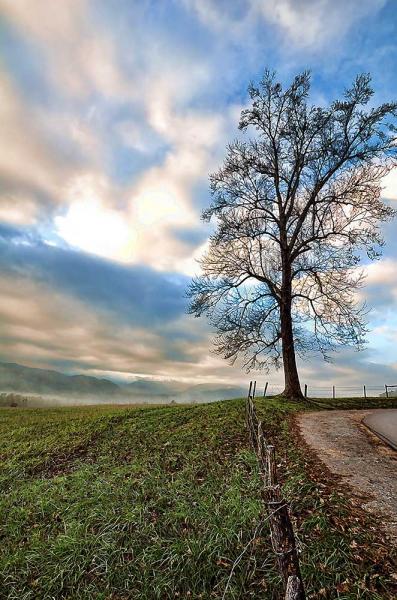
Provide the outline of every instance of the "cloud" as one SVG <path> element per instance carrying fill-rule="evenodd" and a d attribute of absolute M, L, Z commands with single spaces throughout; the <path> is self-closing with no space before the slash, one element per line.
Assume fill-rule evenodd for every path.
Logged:
<path fill-rule="evenodd" d="M 2 340 L 0 351 L 0 360 L 11 360 L 30 366 L 60 368 L 64 370 L 128 377 L 134 375 L 179 379 L 183 381 L 206 382 L 220 381 L 225 383 L 238 382 L 241 376 L 239 372 L 229 367 L 222 360 L 208 356 L 208 333 L 201 323 L 188 323 L 188 317 L 174 314 L 174 320 L 169 320 L 175 311 L 172 305 L 179 296 L 174 293 L 170 296 L 163 280 L 160 295 L 155 283 L 144 274 L 135 278 L 136 288 L 131 289 L 130 309 L 135 307 L 135 313 L 126 318 L 123 301 L 112 300 L 110 291 L 105 299 L 105 283 L 115 296 L 124 291 L 120 275 L 99 283 L 96 290 L 91 292 L 90 285 L 97 281 L 98 273 L 94 273 L 81 294 L 72 289 L 57 289 L 51 276 L 48 281 L 17 272 L 8 273 L 3 271 L 0 280 L 0 333 Z M 96 302 L 86 302 L 92 293 L 96 295 Z M 184 327 L 189 339 L 184 339 Z M 118 278 L 119 288 L 114 286 Z"/>
<path fill-rule="evenodd" d="M 0 7 L 5 21 L 34 41 L 44 55 L 49 77 L 53 85 L 61 88 L 64 93 L 85 98 L 95 90 L 101 90 L 103 94 L 119 97 L 128 93 L 128 88 L 117 64 L 113 44 L 94 22 L 87 0 L 69 0 L 65 2 L 49 3 L 45 0 L 36 0 L 33 11 L 30 0 L 1 0 Z"/>
<path fill-rule="evenodd" d="M 387 258 L 372 263 L 366 266 L 366 271 L 367 275 L 366 280 L 366 286 L 385 285 L 397 285 L 397 263 L 391 259 Z"/>
<path fill-rule="evenodd" d="M 309 386 L 309 395 L 315 395 L 315 388 L 322 388 L 322 395 L 331 395 L 332 385 L 336 385 L 339 396 L 343 395 L 348 396 L 355 395 L 361 391 L 364 384 L 375 387 L 374 395 L 378 395 L 384 391 L 384 383 L 393 381 L 397 375 L 397 364 L 388 364 L 380 360 L 374 360 L 374 351 L 367 349 L 359 353 L 348 347 L 342 347 L 339 352 L 334 355 L 332 363 L 326 363 L 319 358 L 308 361 L 299 361 L 298 366 L 302 383 L 308 382 Z M 344 386 L 345 392 L 341 393 Z"/>
<path fill-rule="evenodd" d="M 126 322 L 154 327 L 163 327 L 169 322 L 177 319 L 185 313 L 186 302 L 184 296 L 187 278 L 174 273 L 159 273 L 147 267 L 122 265 L 80 252 L 49 245 L 38 239 L 31 232 L 3 227 L 0 231 L 0 264 L 1 272 L 7 275 L 21 276 L 48 285 L 66 294 L 71 295 L 90 306 L 95 306 L 110 313 L 113 318 L 120 321 L 119 328 Z"/>
<path fill-rule="evenodd" d="M 211 332 L 205 321 L 185 315 L 185 292 L 187 279 L 176 273 L 161 273 L 142 267 L 123 266 L 92 256 L 46 245 L 36 240 L 30 232 L 3 227 L 1 231 L 0 258 L 0 328 L 3 342 L 0 358 L 32 365 L 126 376 L 132 374 L 199 382 L 245 383 L 252 378 L 257 378 L 261 387 L 267 379 L 272 384 L 282 385 L 282 373 L 244 375 L 238 365 L 230 366 L 222 359 L 210 353 Z M 372 350 L 359 354 L 346 347 L 334 356 L 335 362 L 330 365 L 317 358 L 299 362 L 302 381 L 318 387 L 331 384 L 360 385 L 364 382 L 380 385 L 395 374 L 395 366 L 376 363 L 376 340 Z M 388 280 L 388 273 L 394 273 L 395 267 L 387 266 L 371 278 L 373 284 Z M 386 333 L 378 331 L 375 335 L 385 337 Z M 392 330 L 388 322 L 387 336 Z"/>
<path fill-rule="evenodd" d="M 33 198 L 20 192 L 14 193 L 6 191 L 0 196 L 0 221 L 7 222 L 16 225 L 31 225 L 35 223 L 38 209 L 37 205 Z"/>
<path fill-rule="evenodd" d="M 385 4 L 385 0 L 368 0 L 359 4 L 354 0 L 297 0 L 251 0 L 251 5 L 254 12 L 264 18 L 266 22 L 278 26 L 283 33 L 285 42 L 302 48 L 321 47 L 330 41 L 342 38 L 356 22 L 380 10 Z"/>
<path fill-rule="evenodd" d="M 247 0 L 234 3 L 217 2 L 216 0 L 183 0 L 184 4 L 195 11 L 199 18 L 208 26 L 229 35 L 234 38 L 246 38 L 249 30 L 254 31 L 260 18 L 265 25 L 276 27 L 286 48 L 311 49 L 321 48 L 330 42 L 343 38 L 357 21 L 376 13 L 386 4 L 386 0 L 368 0 L 359 4 L 353 0 Z"/>
<path fill-rule="evenodd" d="M 106 368 L 110 371 L 114 369 L 127 372 L 145 370 L 149 365 L 164 359 L 157 336 L 142 328 L 126 325 L 122 328 L 116 326 L 107 314 L 107 319 L 98 311 L 94 312 L 84 303 L 55 291 L 54 288 L 24 278 L 8 277 L 3 275 L 0 281 L 0 324 L 2 339 L 1 356 L 4 361 L 11 357 L 22 364 L 54 366 L 58 364 L 74 369 Z"/>
<path fill-rule="evenodd" d="M 133 234 L 122 210 L 118 210 L 113 207 L 114 203 L 112 195 L 118 196 L 116 188 L 111 186 L 109 181 L 103 176 L 93 173 L 87 173 L 71 180 L 65 192 L 65 198 L 67 209 L 62 214 L 55 216 L 54 221 L 57 234 L 70 245 L 98 255 L 123 261 L 130 261 L 133 257 Z"/>
<path fill-rule="evenodd" d="M 384 258 L 379 261 L 377 261 L 365 266 L 366 278 L 364 287 L 360 292 L 360 296 L 368 305 L 374 318 L 376 312 L 377 318 L 388 318 L 390 314 L 395 312 L 397 301 L 397 261 L 390 258 Z"/>
<path fill-rule="evenodd" d="M 72 173 L 72 164 L 64 160 L 55 150 L 47 140 L 43 139 L 42 133 L 36 125 L 36 115 L 34 110 L 29 110 L 21 100 L 9 78 L 3 74 L 1 81 L 0 92 L 0 136 L 1 140 L 0 167 L 0 175 L 2 179 L 2 193 L 4 201 L 2 205 L 3 218 L 7 218 L 7 212 L 11 221 L 23 222 L 25 214 L 28 222 L 32 220 L 40 205 L 40 200 L 51 198 L 57 199 L 64 180 Z M 33 207 L 33 202 L 37 205 L 36 212 Z M 30 210 L 24 212 L 28 205 Z"/>
<path fill-rule="evenodd" d="M 395 168 L 384 178 L 383 183 L 384 187 L 383 190 L 382 195 L 385 199 L 392 200 L 397 200 L 397 168 Z"/>
<path fill-rule="evenodd" d="M 50 65 L 46 71 L 53 87 L 63 98 L 62 109 L 58 104 L 34 108 L 34 118 L 30 118 L 28 108 L 15 89 L 8 104 L 16 114 L 4 119 L 9 125 L 12 158 L 3 170 L 13 188 L 13 210 L 7 208 L 11 201 L 4 203 L 0 217 L 11 223 L 32 223 L 33 215 L 39 220 L 41 207 L 45 206 L 47 222 L 51 217 L 56 236 L 72 246 L 118 261 L 145 264 L 162 271 L 181 267 L 185 271 L 191 268 L 197 249 L 174 233 L 199 226 L 200 207 L 195 202 L 195 189 L 203 183 L 219 158 L 220 150 L 235 119 L 234 106 L 225 111 L 188 107 L 191 100 L 211 83 L 214 67 L 208 57 L 193 60 L 189 51 L 178 55 L 168 53 L 166 63 L 161 50 L 168 45 L 162 32 L 156 45 L 149 44 L 149 33 L 117 40 L 112 30 L 103 27 L 97 5 L 74 1 L 55 8 L 40 0 L 33 12 L 28 2 L 15 3 L 3 0 L 1 5 L 5 20 L 22 35 L 29 38 L 42 60 Z M 137 162 L 137 152 L 141 157 L 140 170 L 132 172 L 132 181 L 120 182 L 114 176 L 113 164 L 119 169 L 118 160 Z M 135 49 L 143 64 L 137 63 L 135 59 L 125 60 Z M 33 132 L 31 122 L 37 123 Z"/>
<path fill-rule="evenodd" d="M 200 211 L 195 202 L 194 193 L 195 189 L 219 161 L 220 141 L 226 139 L 231 122 L 235 119 L 234 106 L 223 115 L 193 111 L 177 112 L 166 104 L 161 104 L 158 97 L 154 107 L 148 106 L 148 123 L 169 147 L 160 165 L 150 166 L 129 186 L 119 186 L 96 171 L 82 173 L 71 178 L 64 187 L 63 199 L 68 208 L 59 210 L 54 220 L 57 234 L 73 246 L 114 260 L 145 264 L 159 270 L 173 270 L 182 266 L 183 273 L 188 271 L 197 252 L 197 246 L 186 243 L 175 231 L 200 227 Z"/>

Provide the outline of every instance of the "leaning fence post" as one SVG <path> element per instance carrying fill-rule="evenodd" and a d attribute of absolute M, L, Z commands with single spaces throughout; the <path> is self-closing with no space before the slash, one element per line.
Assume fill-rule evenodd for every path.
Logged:
<path fill-rule="evenodd" d="M 388 387 L 385 383 L 386 398 L 389 398 L 388 389 Z"/>
<path fill-rule="evenodd" d="M 264 397 L 266 397 L 267 390 L 268 386 L 268 382 L 266 382 L 265 385 L 263 396 Z"/>
<path fill-rule="evenodd" d="M 256 388 L 256 381 L 254 381 L 253 386 L 252 398 L 254 399 L 255 398 Z"/>
<path fill-rule="evenodd" d="M 367 398 L 366 393 L 366 387 L 364 384 L 363 389 L 364 395 L 364 399 L 366 399 Z"/>

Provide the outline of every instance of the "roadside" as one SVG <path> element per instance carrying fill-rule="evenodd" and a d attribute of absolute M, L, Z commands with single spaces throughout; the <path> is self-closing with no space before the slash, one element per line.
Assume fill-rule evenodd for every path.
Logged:
<path fill-rule="evenodd" d="M 385 445 L 360 422 L 369 414 L 377 413 L 379 410 L 338 410 L 334 411 L 301 413 L 297 417 L 297 422 L 304 440 L 331 472 L 341 477 L 342 482 L 348 484 L 352 489 L 355 495 L 362 498 L 362 506 L 373 513 L 382 515 L 384 529 L 397 543 L 397 505 L 395 499 L 397 495 L 397 453 Z"/>
<path fill-rule="evenodd" d="M 363 419 L 363 423 L 369 429 L 394 450 L 397 451 L 397 410 L 393 409 L 389 410 L 384 410 L 373 411 Z"/>

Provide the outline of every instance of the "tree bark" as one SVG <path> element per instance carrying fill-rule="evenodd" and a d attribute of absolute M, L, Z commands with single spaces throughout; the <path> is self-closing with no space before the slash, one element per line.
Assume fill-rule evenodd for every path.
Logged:
<path fill-rule="evenodd" d="M 285 382 L 285 387 L 282 395 L 288 398 L 303 400 L 304 398 L 301 388 L 299 378 L 296 362 L 295 349 L 293 333 L 292 316 L 292 297 L 291 274 L 291 268 L 288 262 L 284 260 L 283 271 L 283 275 L 282 292 L 280 310 L 280 317 L 282 348 L 283 365 Z"/>

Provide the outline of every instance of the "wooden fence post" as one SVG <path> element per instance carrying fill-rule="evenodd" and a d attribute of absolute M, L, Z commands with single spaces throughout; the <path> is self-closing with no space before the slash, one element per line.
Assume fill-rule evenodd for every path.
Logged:
<path fill-rule="evenodd" d="M 385 383 L 386 398 L 389 398 L 388 389 L 388 387 Z"/>
<path fill-rule="evenodd" d="M 304 396 L 307 398 L 307 389 L 308 387 L 306 383 L 305 386 Z"/>
<path fill-rule="evenodd" d="M 263 397 L 266 397 L 267 390 L 268 386 L 268 382 L 266 382 L 264 390 Z"/>
<path fill-rule="evenodd" d="M 363 389 L 364 395 L 364 399 L 366 399 L 367 398 L 366 393 L 366 387 L 364 384 Z"/>
<path fill-rule="evenodd" d="M 285 600 L 299 600 L 301 597 L 301 582 L 298 577 L 294 575 L 289 575 L 288 579 L 286 591 Z"/>
<path fill-rule="evenodd" d="M 299 560 L 292 523 L 289 513 L 288 505 L 283 498 L 277 475 L 277 466 L 274 446 L 267 444 L 263 432 L 262 424 L 257 417 L 253 397 L 248 397 L 246 407 L 249 436 L 253 448 L 256 454 L 263 485 L 263 498 L 266 505 L 273 549 L 276 555 L 286 594 L 285 600 L 305 600 L 305 593 L 300 571 Z"/>
<path fill-rule="evenodd" d="M 277 475 L 276 466 L 275 449 L 273 445 L 268 445 L 266 449 L 267 460 L 268 472 L 268 486 L 273 487 L 277 485 Z"/>
<path fill-rule="evenodd" d="M 296 600 L 305 600 L 305 594 L 300 571 L 298 555 L 296 547 L 292 523 L 290 518 L 287 504 L 282 497 L 280 487 L 277 483 L 277 475 L 274 446 L 268 446 L 266 451 L 268 472 L 268 488 L 265 493 L 268 509 L 270 531 L 273 548 L 277 556 L 279 567 L 284 583 L 286 589 L 288 585 L 288 580 L 291 575 L 295 576 L 299 582 L 297 593 L 295 596 Z"/>
<path fill-rule="evenodd" d="M 256 381 L 254 381 L 253 386 L 252 396 L 253 400 L 255 398 L 256 388 Z"/>
<path fill-rule="evenodd" d="M 335 387 L 333 384 L 332 389 L 333 399 L 335 399 Z"/>

